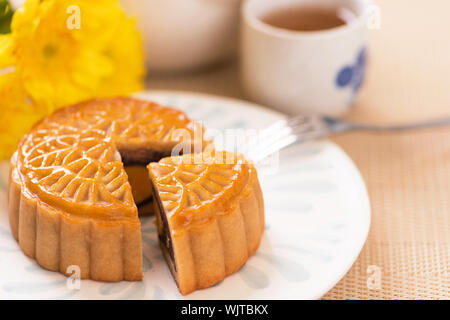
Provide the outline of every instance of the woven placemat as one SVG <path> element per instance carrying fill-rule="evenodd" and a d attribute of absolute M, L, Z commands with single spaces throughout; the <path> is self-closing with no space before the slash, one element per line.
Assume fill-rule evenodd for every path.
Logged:
<path fill-rule="evenodd" d="M 360 170 L 366 183 L 372 204 L 372 219 L 370 232 L 365 246 L 355 264 L 343 279 L 323 297 L 327 299 L 450 299 L 450 129 L 436 129 L 405 134 L 346 134 L 334 139 L 349 155 L 353 159 Z M 379 275 L 380 285 L 376 288 L 370 280 Z"/>

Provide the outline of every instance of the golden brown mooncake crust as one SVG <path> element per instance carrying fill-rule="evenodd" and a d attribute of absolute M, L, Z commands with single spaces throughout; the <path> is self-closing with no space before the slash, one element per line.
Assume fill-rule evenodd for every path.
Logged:
<path fill-rule="evenodd" d="M 81 277 L 105 281 L 142 280 L 142 250 L 140 224 L 130 185 L 123 167 L 122 158 L 127 158 L 130 163 L 146 161 L 149 154 L 166 155 L 180 140 L 176 133 L 179 128 L 193 133 L 197 124 L 186 117 L 182 112 L 153 103 L 129 98 L 95 99 L 59 110 L 36 125 L 25 135 L 11 161 L 9 189 L 9 216 L 11 229 L 23 252 L 47 269 L 67 274 L 67 268 L 72 265 L 80 267 Z"/>
<path fill-rule="evenodd" d="M 187 294 L 195 290 L 209 287 L 220 281 L 243 266 L 247 260 L 258 248 L 264 229 L 264 202 L 256 171 L 253 165 L 241 156 L 227 152 L 203 153 L 200 163 L 193 159 L 196 155 L 187 155 L 162 159 L 157 163 L 152 163 L 148 166 L 155 193 L 154 197 L 158 200 L 160 205 L 155 208 L 162 249 L 174 277 L 182 294 Z M 210 159 L 223 159 L 227 157 L 234 159 L 230 164 Z M 168 228 L 170 239 L 164 239 L 164 228 Z M 170 242 L 171 249 L 164 242 Z"/>

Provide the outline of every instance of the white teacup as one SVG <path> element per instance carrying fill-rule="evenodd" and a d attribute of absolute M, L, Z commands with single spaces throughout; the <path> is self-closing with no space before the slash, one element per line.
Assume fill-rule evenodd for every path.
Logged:
<path fill-rule="evenodd" d="M 364 78 L 366 63 L 368 33 L 366 24 L 371 3 L 369 0 L 247 0 L 242 6 L 241 55 L 241 69 L 242 83 L 249 98 L 259 103 L 276 108 L 289 114 L 310 113 L 328 115 L 339 115 L 349 110 L 354 103 L 356 95 L 360 88 Z M 303 4 L 318 6 L 343 7 L 349 9 L 355 14 L 355 18 L 349 23 L 335 28 L 316 31 L 294 31 L 275 27 L 263 22 L 261 18 L 278 9 Z"/>

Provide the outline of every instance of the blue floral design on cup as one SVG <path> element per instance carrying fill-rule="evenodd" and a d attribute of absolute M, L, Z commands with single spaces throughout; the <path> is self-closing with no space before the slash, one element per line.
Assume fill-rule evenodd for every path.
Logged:
<path fill-rule="evenodd" d="M 364 81 L 367 59 L 367 51 L 365 47 L 359 51 L 356 61 L 353 65 L 348 65 L 341 68 L 336 77 L 336 84 L 338 88 L 344 88 L 349 86 L 353 91 L 354 93 L 358 92 Z"/>

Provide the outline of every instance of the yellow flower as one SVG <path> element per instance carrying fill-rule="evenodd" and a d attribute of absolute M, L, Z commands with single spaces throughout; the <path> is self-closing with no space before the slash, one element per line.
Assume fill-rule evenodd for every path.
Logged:
<path fill-rule="evenodd" d="M 145 73 L 143 65 L 144 58 L 144 52 L 142 48 L 142 42 L 141 35 L 135 31 L 135 21 L 130 19 L 123 19 L 116 25 L 112 36 L 113 38 L 109 43 L 104 52 L 111 62 L 113 69 L 112 75 L 106 79 L 99 89 L 98 94 L 101 96 L 113 96 L 127 88 L 124 93 L 139 91 L 143 89 L 142 85 L 142 81 L 136 81 L 136 78 L 142 79 Z M 120 60 L 123 63 L 113 63 Z"/>
<path fill-rule="evenodd" d="M 22 135 L 30 129 L 33 124 L 47 114 L 47 109 L 42 107 L 37 107 L 28 96 L 17 73 L 11 72 L 6 74 L 0 75 L 0 108 L 1 112 L 0 123 L 0 159 L 6 159 L 14 152 Z"/>
<path fill-rule="evenodd" d="M 0 119 L 0 160 L 9 157 L 15 149 L 20 137 L 37 121 L 57 108 L 92 98 L 127 94 L 141 89 L 144 72 L 143 62 L 144 58 L 140 36 L 136 31 L 135 22 L 127 17 L 116 0 L 26 0 L 23 7 L 15 12 L 11 26 L 12 34 L 0 35 L 0 109 L 2 113 Z"/>
<path fill-rule="evenodd" d="M 126 94 L 141 89 L 144 72 L 141 40 L 135 29 L 134 22 L 126 17 L 117 0 L 27 0 L 22 8 L 14 14 L 12 23 L 13 49 L 16 61 L 16 68 L 21 77 L 27 92 L 38 103 L 50 103 L 58 107 L 100 96 L 109 96 Z M 67 9 L 75 7 L 80 9 L 80 28 L 69 25 L 74 12 Z"/>
<path fill-rule="evenodd" d="M 12 52 L 12 38 L 10 34 L 6 34 L 8 35 L 0 35 L 0 70 L 6 68 L 8 68 L 14 66 L 14 58 Z"/>

